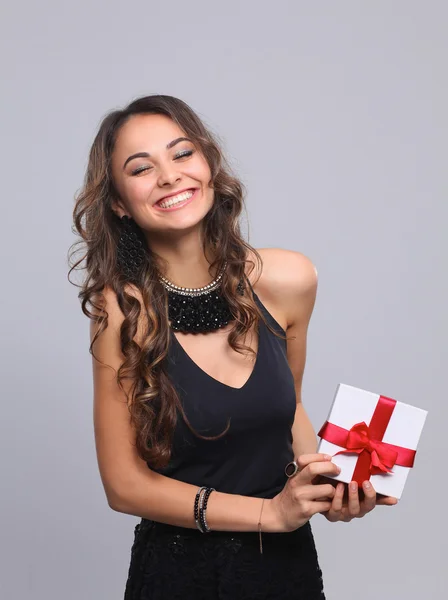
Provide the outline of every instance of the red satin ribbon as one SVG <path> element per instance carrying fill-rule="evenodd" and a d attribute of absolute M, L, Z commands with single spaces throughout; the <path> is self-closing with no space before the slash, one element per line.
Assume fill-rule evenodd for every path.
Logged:
<path fill-rule="evenodd" d="M 397 401 L 381 395 L 376 407 L 369 425 L 364 422 L 357 423 L 349 430 L 345 429 L 326 421 L 318 433 L 319 437 L 346 449 L 338 452 L 334 456 L 341 454 L 357 453 L 359 455 L 352 478 L 353 481 L 357 481 L 360 486 L 364 480 L 370 479 L 370 475 L 392 473 L 391 469 L 395 464 L 409 468 L 413 467 L 416 451 L 383 442 L 382 441 Z"/>

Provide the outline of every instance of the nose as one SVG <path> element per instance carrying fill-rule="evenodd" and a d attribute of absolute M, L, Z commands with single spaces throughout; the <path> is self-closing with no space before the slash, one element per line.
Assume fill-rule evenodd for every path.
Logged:
<path fill-rule="evenodd" d="M 180 175 L 176 168 L 176 165 L 171 162 L 172 161 L 168 161 L 160 166 L 158 180 L 158 185 L 161 187 L 171 186 L 180 180 Z"/>

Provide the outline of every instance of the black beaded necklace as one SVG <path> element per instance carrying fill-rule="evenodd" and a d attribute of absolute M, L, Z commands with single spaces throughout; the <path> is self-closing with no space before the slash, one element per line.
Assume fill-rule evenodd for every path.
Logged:
<path fill-rule="evenodd" d="M 207 333 L 226 326 L 234 317 L 231 312 L 227 301 L 221 293 L 220 288 L 222 279 L 227 263 L 226 261 L 223 268 L 215 280 L 201 288 L 189 288 L 177 286 L 159 274 L 159 279 L 168 292 L 168 300 L 169 318 L 172 330 L 191 333 Z M 241 280 L 237 288 L 238 293 L 242 295 L 245 291 Z"/>

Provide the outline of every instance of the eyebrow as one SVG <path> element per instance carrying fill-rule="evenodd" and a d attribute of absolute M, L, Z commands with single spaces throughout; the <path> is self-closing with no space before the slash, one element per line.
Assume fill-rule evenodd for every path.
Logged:
<path fill-rule="evenodd" d="M 136 158 L 149 158 L 150 154 L 146 152 L 138 152 L 128 157 L 125 162 L 123 166 L 123 170 L 124 170 L 127 164 L 132 160 Z M 173 140 L 167 144 L 166 149 L 168 150 L 170 149 L 178 143 L 182 141 L 187 141 L 191 142 L 192 141 L 188 138 L 184 137 L 180 137 Z"/>

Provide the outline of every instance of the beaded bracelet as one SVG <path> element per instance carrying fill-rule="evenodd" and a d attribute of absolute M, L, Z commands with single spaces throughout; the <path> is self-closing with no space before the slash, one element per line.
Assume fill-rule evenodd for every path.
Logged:
<path fill-rule="evenodd" d="M 196 525 L 197 528 L 203 533 L 202 527 L 200 522 L 200 518 L 199 507 L 200 497 L 203 496 L 204 491 L 207 490 L 206 486 L 203 486 L 197 490 L 194 506 L 194 517 Z"/>
<path fill-rule="evenodd" d="M 208 487 L 202 496 L 202 502 L 199 503 L 199 519 L 204 532 L 210 532 L 210 529 L 207 523 L 206 518 L 206 509 L 210 494 L 216 489 Z"/>
<path fill-rule="evenodd" d="M 206 533 L 210 531 L 206 519 L 206 510 L 209 497 L 212 491 L 216 489 L 203 486 L 197 490 L 194 506 L 194 517 L 196 526 L 202 533 Z"/>

